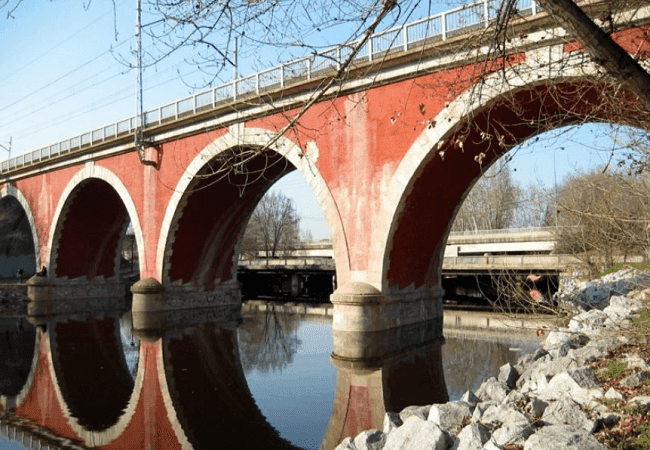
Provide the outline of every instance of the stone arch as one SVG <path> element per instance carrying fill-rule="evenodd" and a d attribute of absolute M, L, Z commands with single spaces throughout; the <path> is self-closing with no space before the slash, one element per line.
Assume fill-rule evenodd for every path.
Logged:
<path fill-rule="evenodd" d="M 62 362 L 61 356 L 75 356 L 68 348 L 61 348 L 61 344 L 77 336 L 72 332 L 84 329 L 94 331 L 91 326 L 82 322 L 64 319 L 60 321 L 48 321 L 47 331 L 44 335 L 45 347 L 49 361 L 48 367 L 56 397 L 60 405 L 68 425 L 88 446 L 95 447 L 107 445 L 120 438 L 132 423 L 140 402 L 147 372 L 146 364 L 138 364 L 137 374 L 130 387 L 130 393 L 126 396 L 123 388 L 120 397 L 114 400 L 113 384 L 105 384 L 105 380 L 95 374 L 97 392 L 108 391 L 104 393 L 112 405 L 111 412 L 112 424 L 107 426 L 98 426 L 86 417 L 79 417 L 85 412 L 96 410 L 99 414 L 104 411 L 104 400 L 95 398 L 85 399 L 79 387 L 78 379 L 71 374 L 65 372 L 71 368 L 82 374 L 86 371 L 97 368 L 97 364 L 73 364 L 71 360 Z M 119 324 L 109 336 L 103 333 L 93 333 L 90 339 L 84 339 L 83 345 L 97 347 L 92 354 L 97 356 L 97 362 L 120 365 L 120 373 L 128 372 L 125 361 L 110 361 L 111 357 L 115 357 L 115 352 L 120 344 Z M 113 319 L 117 323 L 119 319 L 105 317 L 96 321 L 104 325 L 107 319 Z M 143 349 L 141 345 L 139 359 L 143 359 Z M 71 327 L 73 329 L 65 330 L 60 327 Z M 114 406 L 122 406 L 120 411 Z M 117 375 L 114 371 L 108 375 Z M 59 336 L 62 331 L 65 336 Z"/>
<path fill-rule="evenodd" d="M 186 168 L 185 173 L 176 186 L 169 202 L 163 219 L 156 258 L 156 270 L 164 284 L 174 283 L 169 274 L 171 257 L 178 227 L 188 201 L 189 194 L 199 174 L 213 158 L 225 152 L 240 148 L 268 148 L 277 156 L 285 159 L 302 174 L 312 190 L 326 216 L 334 241 L 342 244 L 335 247 L 335 255 L 337 259 L 337 270 L 349 270 L 348 258 L 342 224 L 331 195 L 316 166 L 318 155 L 318 149 L 314 142 L 308 142 L 305 152 L 290 139 L 283 136 L 278 139 L 275 132 L 259 128 L 248 128 L 241 125 L 231 127 L 228 133 L 212 142 L 201 151 Z"/>
<path fill-rule="evenodd" d="M 470 90 L 464 92 L 442 110 L 416 140 L 400 163 L 391 181 L 387 197 L 382 203 L 381 221 L 374 231 L 370 262 L 376 278 L 368 281 L 391 295 L 398 292 L 429 291 L 438 297 L 442 295 L 439 280 L 446 239 L 453 219 L 469 190 L 484 170 L 512 147 L 540 132 L 534 123 L 529 128 L 517 130 L 523 135 L 517 140 L 506 140 L 498 150 L 483 154 L 478 148 L 459 148 L 457 140 L 460 131 L 474 120 L 490 121 L 485 114 L 506 98 L 537 103 L 548 88 L 571 91 L 579 86 L 591 95 L 597 94 L 597 76 L 603 74 L 597 65 L 578 58 L 571 64 L 557 64 L 553 71 L 549 60 L 538 60 L 527 56 L 526 61 L 516 67 L 492 74 L 484 79 L 480 91 Z M 426 178 L 431 178 L 434 157 L 438 161 L 446 161 L 448 174 L 454 171 L 453 183 L 463 184 L 462 193 L 454 193 L 445 204 L 445 212 L 437 223 L 432 240 L 423 246 L 416 244 L 427 240 L 414 235 L 409 243 L 402 240 L 406 234 L 403 221 L 418 221 L 424 219 L 423 202 L 414 206 L 415 191 L 422 193 Z M 575 112 L 564 117 L 553 117 L 554 112 L 550 111 L 549 115 L 554 127 L 577 122 L 581 118 Z M 408 247 L 420 249 L 419 262 L 410 260 L 408 270 L 396 268 L 409 252 Z M 436 221 L 430 218 L 439 211 L 430 211 L 426 224 L 430 225 Z M 432 206 L 440 206 L 445 202 L 439 198 Z M 482 166 L 475 163 L 474 156 L 483 160 Z M 598 120 L 606 121 L 604 116 Z"/>
<path fill-rule="evenodd" d="M 31 207 L 22 192 L 15 186 L 11 184 L 5 184 L 0 190 L 0 201 L 3 197 L 10 196 L 16 199 L 22 207 L 26 215 L 31 232 L 35 254 L 35 267 L 39 269 L 41 262 L 41 247 L 34 217 Z"/>
<path fill-rule="evenodd" d="M 108 169 L 89 162 L 71 178 L 61 195 L 52 221 L 46 255 L 46 265 L 50 274 L 56 274 L 56 262 L 58 255 L 61 233 L 71 205 L 75 197 L 79 192 L 78 187 L 84 183 L 94 180 L 100 180 L 108 184 L 116 193 L 125 209 L 134 231 L 139 258 L 140 271 L 143 272 L 146 259 L 143 231 L 139 219 L 139 215 L 131 196 L 124 184 L 118 176 Z M 121 230 L 121 238 L 116 248 L 120 248 L 125 230 Z M 116 256 L 116 268 L 119 263 L 119 250 Z"/>

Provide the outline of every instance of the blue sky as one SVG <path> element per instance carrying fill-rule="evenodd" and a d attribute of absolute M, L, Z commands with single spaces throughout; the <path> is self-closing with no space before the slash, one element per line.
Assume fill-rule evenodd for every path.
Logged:
<path fill-rule="evenodd" d="M 12 157 L 133 115 L 135 110 L 135 76 L 133 70 L 119 60 L 131 60 L 135 18 L 135 1 L 123 2 L 93 1 L 83 1 L 23 2 L 14 14 L 14 18 L 7 19 L 5 10 L 0 10 L 0 48 L 4 49 L 0 68 L 0 146 L 8 147 L 11 138 Z M 607 148 L 607 139 L 582 130 L 572 136 L 554 140 L 544 139 L 537 145 L 520 150 L 511 164 L 516 171 L 514 177 L 524 185 L 531 181 L 540 181 L 549 186 L 577 169 L 601 164 L 606 158 L 603 152 L 590 148 L 594 142 Z M 188 84 L 200 84 L 206 79 L 197 68 L 185 62 L 191 53 L 172 56 L 144 71 L 144 109 L 151 108 L 196 92 Z M 302 227 L 310 229 L 315 239 L 328 237 L 329 233 L 319 206 L 296 171 L 274 186 L 293 198 L 302 217 Z M 344 39 L 344 34 L 330 33 L 309 37 L 321 45 L 333 44 Z M 268 66 L 287 59 L 293 50 L 276 50 L 277 54 L 264 51 Z M 261 63 L 250 58 L 239 59 L 239 74 L 250 74 Z M 434 2 L 432 13 L 447 10 L 457 2 Z M 232 67 L 223 71 L 223 82 L 232 76 Z M 423 16 L 427 11 L 414 12 L 413 19 Z M 0 147 L 0 160 L 9 154 Z M 142 19 L 145 24 L 152 19 L 145 14 Z M 145 40 L 144 47 L 147 51 L 151 44 Z"/>

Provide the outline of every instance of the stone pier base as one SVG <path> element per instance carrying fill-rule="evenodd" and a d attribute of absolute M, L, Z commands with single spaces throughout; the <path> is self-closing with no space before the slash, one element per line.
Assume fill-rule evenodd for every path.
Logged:
<path fill-rule="evenodd" d="M 333 330 L 370 332 L 390 329 L 433 320 L 442 320 L 442 297 L 444 292 L 442 289 L 430 290 L 423 288 L 418 290 L 414 290 L 384 294 L 369 284 L 357 282 L 353 282 L 341 285 L 331 296 L 331 301 L 334 306 L 333 319 Z"/>

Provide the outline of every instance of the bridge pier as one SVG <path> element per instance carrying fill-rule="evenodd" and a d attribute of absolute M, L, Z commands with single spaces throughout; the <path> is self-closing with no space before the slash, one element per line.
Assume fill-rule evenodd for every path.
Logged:
<path fill-rule="evenodd" d="M 334 306 L 333 317 L 333 330 L 360 332 L 368 332 L 386 330 L 407 325 L 432 321 L 442 323 L 442 299 L 444 292 L 441 288 L 429 289 L 407 290 L 386 295 L 367 283 L 357 282 L 350 282 L 339 287 L 331 296 L 331 301 Z M 442 336 L 442 328 L 439 335 Z"/>
<path fill-rule="evenodd" d="M 320 448 L 330 450 L 336 447 L 345 436 L 355 436 L 363 430 L 382 428 L 384 416 L 387 411 L 397 412 L 410 405 L 421 405 L 446 402 L 448 398 L 443 369 L 441 347 L 445 340 L 440 334 L 440 324 L 435 320 L 386 330 L 369 332 L 333 330 L 333 351 L 330 362 L 337 368 L 337 381 L 332 414 Z"/>
<path fill-rule="evenodd" d="M 171 319 L 180 315 L 200 315 L 202 311 L 213 310 L 221 307 L 224 311 L 234 309 L 240 312 L 241 308 L 241 289 L 238 281 L 232 281 L 219 284 L 213 291 L 207 292 L 198 291 L 191 284 L 181 285 L 163 285 L 153 278 L 145 278 L 135 283 L 130 289 L 133 294 L 132 309 L 133 332 L 145 340 L 154 340 L 161 337 L 165 329 L 173 322 L 178 319 Z"/>

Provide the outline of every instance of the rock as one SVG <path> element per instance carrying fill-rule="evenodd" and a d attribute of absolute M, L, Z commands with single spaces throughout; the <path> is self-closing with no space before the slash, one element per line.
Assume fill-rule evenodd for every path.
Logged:
<path fill-rule="evenodd" d="M 357 450 L 351 437 L 347 437 L 334 449 L 337 450 Z"/>
<path fill-rule="evenodd" d="M 593 433 L 596 428 L 597 422 L 588 418 L 586 413 L 581 410 L 579 404 L 568 398 L 563 398 L 558 401 L 551 403 L 546 409 L 542 417 L 545 423 L 553 425 L 565 424 L 566 425 L 571 425 L 583 428 L 589 433 Z"/>
<path fill-rule="evenodd" d="M 524 394 L 516 390 L 511 390 L 507 395 L 503 401 L 502 404 L 518 408 L 523 408 L 529 401 L 528 397 Z"/>
<path fill-rule="evenodd" d="M 482 402 L 476 405 L 476 406 L 473 413 L 472 418 L 473 421 L 480 421 L 487 410 L 494 406 L 497 406 L 497 402 L 491 401 L 487 402 Z"/>
<path fill-rule="evenodd" d="M 492 400 L 498 402 L 502 402 L 505 398 L 507 394 L 508 390 L 506 385 L 492 377 L 483 383 L 476 392 L 476 396 L 480 398 L 483 401 L 487 401 Z"/>
<path fill-rule="evenodd" d="M 532 398 L 529 403 L 528 411 L 535 417 L 541 417 L 547 407 L 548 407 L 549 403 L 537 398 Z"/>
<path fill-rule="evenodd" d="M 509 389 L 513 389 L 517 380 L 519 377 L 519 372 L 509 363 L 507 363 L 500 368 L 498 377 L 498 381 L 506 385 Z"/>
<path fill-rule="evenodd" d="M 503 426 L 494 431 L 490 439 L 490 440 L 498 449 L 503 448 L 507 443 L 515 446 L 523 445 L 527 438 L 535 432 L 535 426 L 528 422 L 514 422 L 508 421 L 503 424 Z"/>
<path fill-rule="evenodd" d="M 565 356 L 569 350 L 574 349 L 581 348 L 589 342 L 589 337 L 583 334 L 574 332 L 568 329 L 562 329 L 564 330 L 552 331 L 550 332 L 543 344 L 543 348 L 550 352 L 552 350 L 557 350 L 553 356 L 555 358 Z"/>
<path fill-rule="evenodd" d="M 610 299 L 609 304 L 604 311 L 610 315 L 618 315 L 627 318 L 642 311 L 647 309 L 647 306 L 640 300 L 631 298 L 627 296 L 612 296 Z"/>
<path fill-rule="evenodd" d="M 428 420 L 432 422 L 441 428 L 456 434 L 462 429 L 464 421 L 472 417 L 472 409 L 469 404 L 461 401 L 457 401 L 444 404 L 436 404 L 432 405 L 429 413 Z"/>
<path fill-rule="evenodd" d="M 603 389 L 599 387 L 593 369 L 585 367 L 568 371 L 557 375 L 552 378 L 545 390 L 541 393 L 540 398 L 547 400 L 556 400 L 561 398 L 567 396 L 582 405 L 590 403 L 595 398 L 604 396 Z"/>
<path fill-rule="evenodd" d="M 621 394 L 612 387 L 611 386 L 605 394 L 605 398 L 612 400 L 622 400 L 623 398 L 622 394 Z"/>
<path fill-rule="evenodd" d="M 428 405 L 426 406 L 409 406 L 403 409 L 399 414 L 400 419 L 405 422 L 407 418 L 414 415 L 426 421 L 431 407 L 432 406 Z"/>
<path fill-rule="evenodd" d="M 384 446 L 386 438 L 385 434 L 379 430 L 372 429 L 361 432 L 354 440 L 354 445 L 357 450 L 381 450 Z"/>
<path fill-rule="evenodd" d="M 515 367 L 520 374 L 524 372 L 526 368 L 530 366 L 530 365 L 549 353 L 543 348 L 537 348 L 536 350 L 530 353 L 521 356 L 515 365 Z"/>
<path fill-rule="evenodd" d="M 436 425 L 430 421 L 424 420 L 416 415 L 411 415 L 406 419 L 401 427 L 395 429 L 387 435 L 383 450 L 401 450 L 407 448 L 411 450 L 443 450 L 447 449 L 450 439 L 448 435 Z"/>
<path fill-rule="evenodd" d="M 473 408 L 481 401 L 471 390 L 467 390 L 463 395 L 460 400 L 468 404 Z"/>
<path fill-rule="evenodd" d="M 400 417 L 398 413 L 391 412 L 387 412 L 384 417 L 383 426 L 383 433 L 387 434 L 394 429 L 397 428 L 403 424 L 403 422 Z"/>
<path fill-rule="evenodd" d="M 573 349 L 569 350 L 566 357 L 575 362 L 578 367 L 583 366 L 599 359 L 603 356 L 604 352 L 598 348 L 594 346 L 587 346 L 577 349 Z"/>
<path fill-rule="evenodd" d="M 474 422 L 462 429 L 458 436 L 458 438 L 450 450 L 481 450 L 490 437 L 489 429 L 481 423 Z"/>
<path fill-rule="evenodd" d="M 577 315 L 572 318 L 568 326 L 571 331 L 583 333 L 589 335 L 596 335 L 605 329 L 605 324 L 609 316 L 603 311 L 595 309 Z"/>
<path fill-rule="evenodd" d="M 636 396 L 629 400 L 628 401 L 628 405 L 633 406 L 641 407 L 647 409 L 645 410 L 650 410 L 650 397 L 648 396 Z"/>
<path fill-rule="evenodd" d="M 627 387 L 638 387 L 644 384 L 645 380 L 647 380 L 650 376 L 650 372 L 639 372 L 634 374 L 630 375 L 619 382 L 619 385 Z"/>
<path fill-rule="evenodd" d="M 529 423 L 528 418 L 521 412 L 512 406 L 500 404 L 501 405 L 494 405 L 486 409 L 480 419 L 480 422 L 489 427 L 495 429 L 506 423 L 510 423 L 525 424 Z"/>
<path fill-rule="evenodd" d="M 637 354 L 624 354 L 624 360 L 627 364 L 627 369 L 641 369 L 641 371 L 650 371 L 650 366 L 644 358 Z"/>
<path fill-rule="evenodd" d="M 582 428 L 569 425 L 552 425 L 540 429 L 534 434 L 527 439 L 524 445 L 524 450 L 607 450 L 607 447 L 597 441 L 595 437 L 587 432 Z"/>

